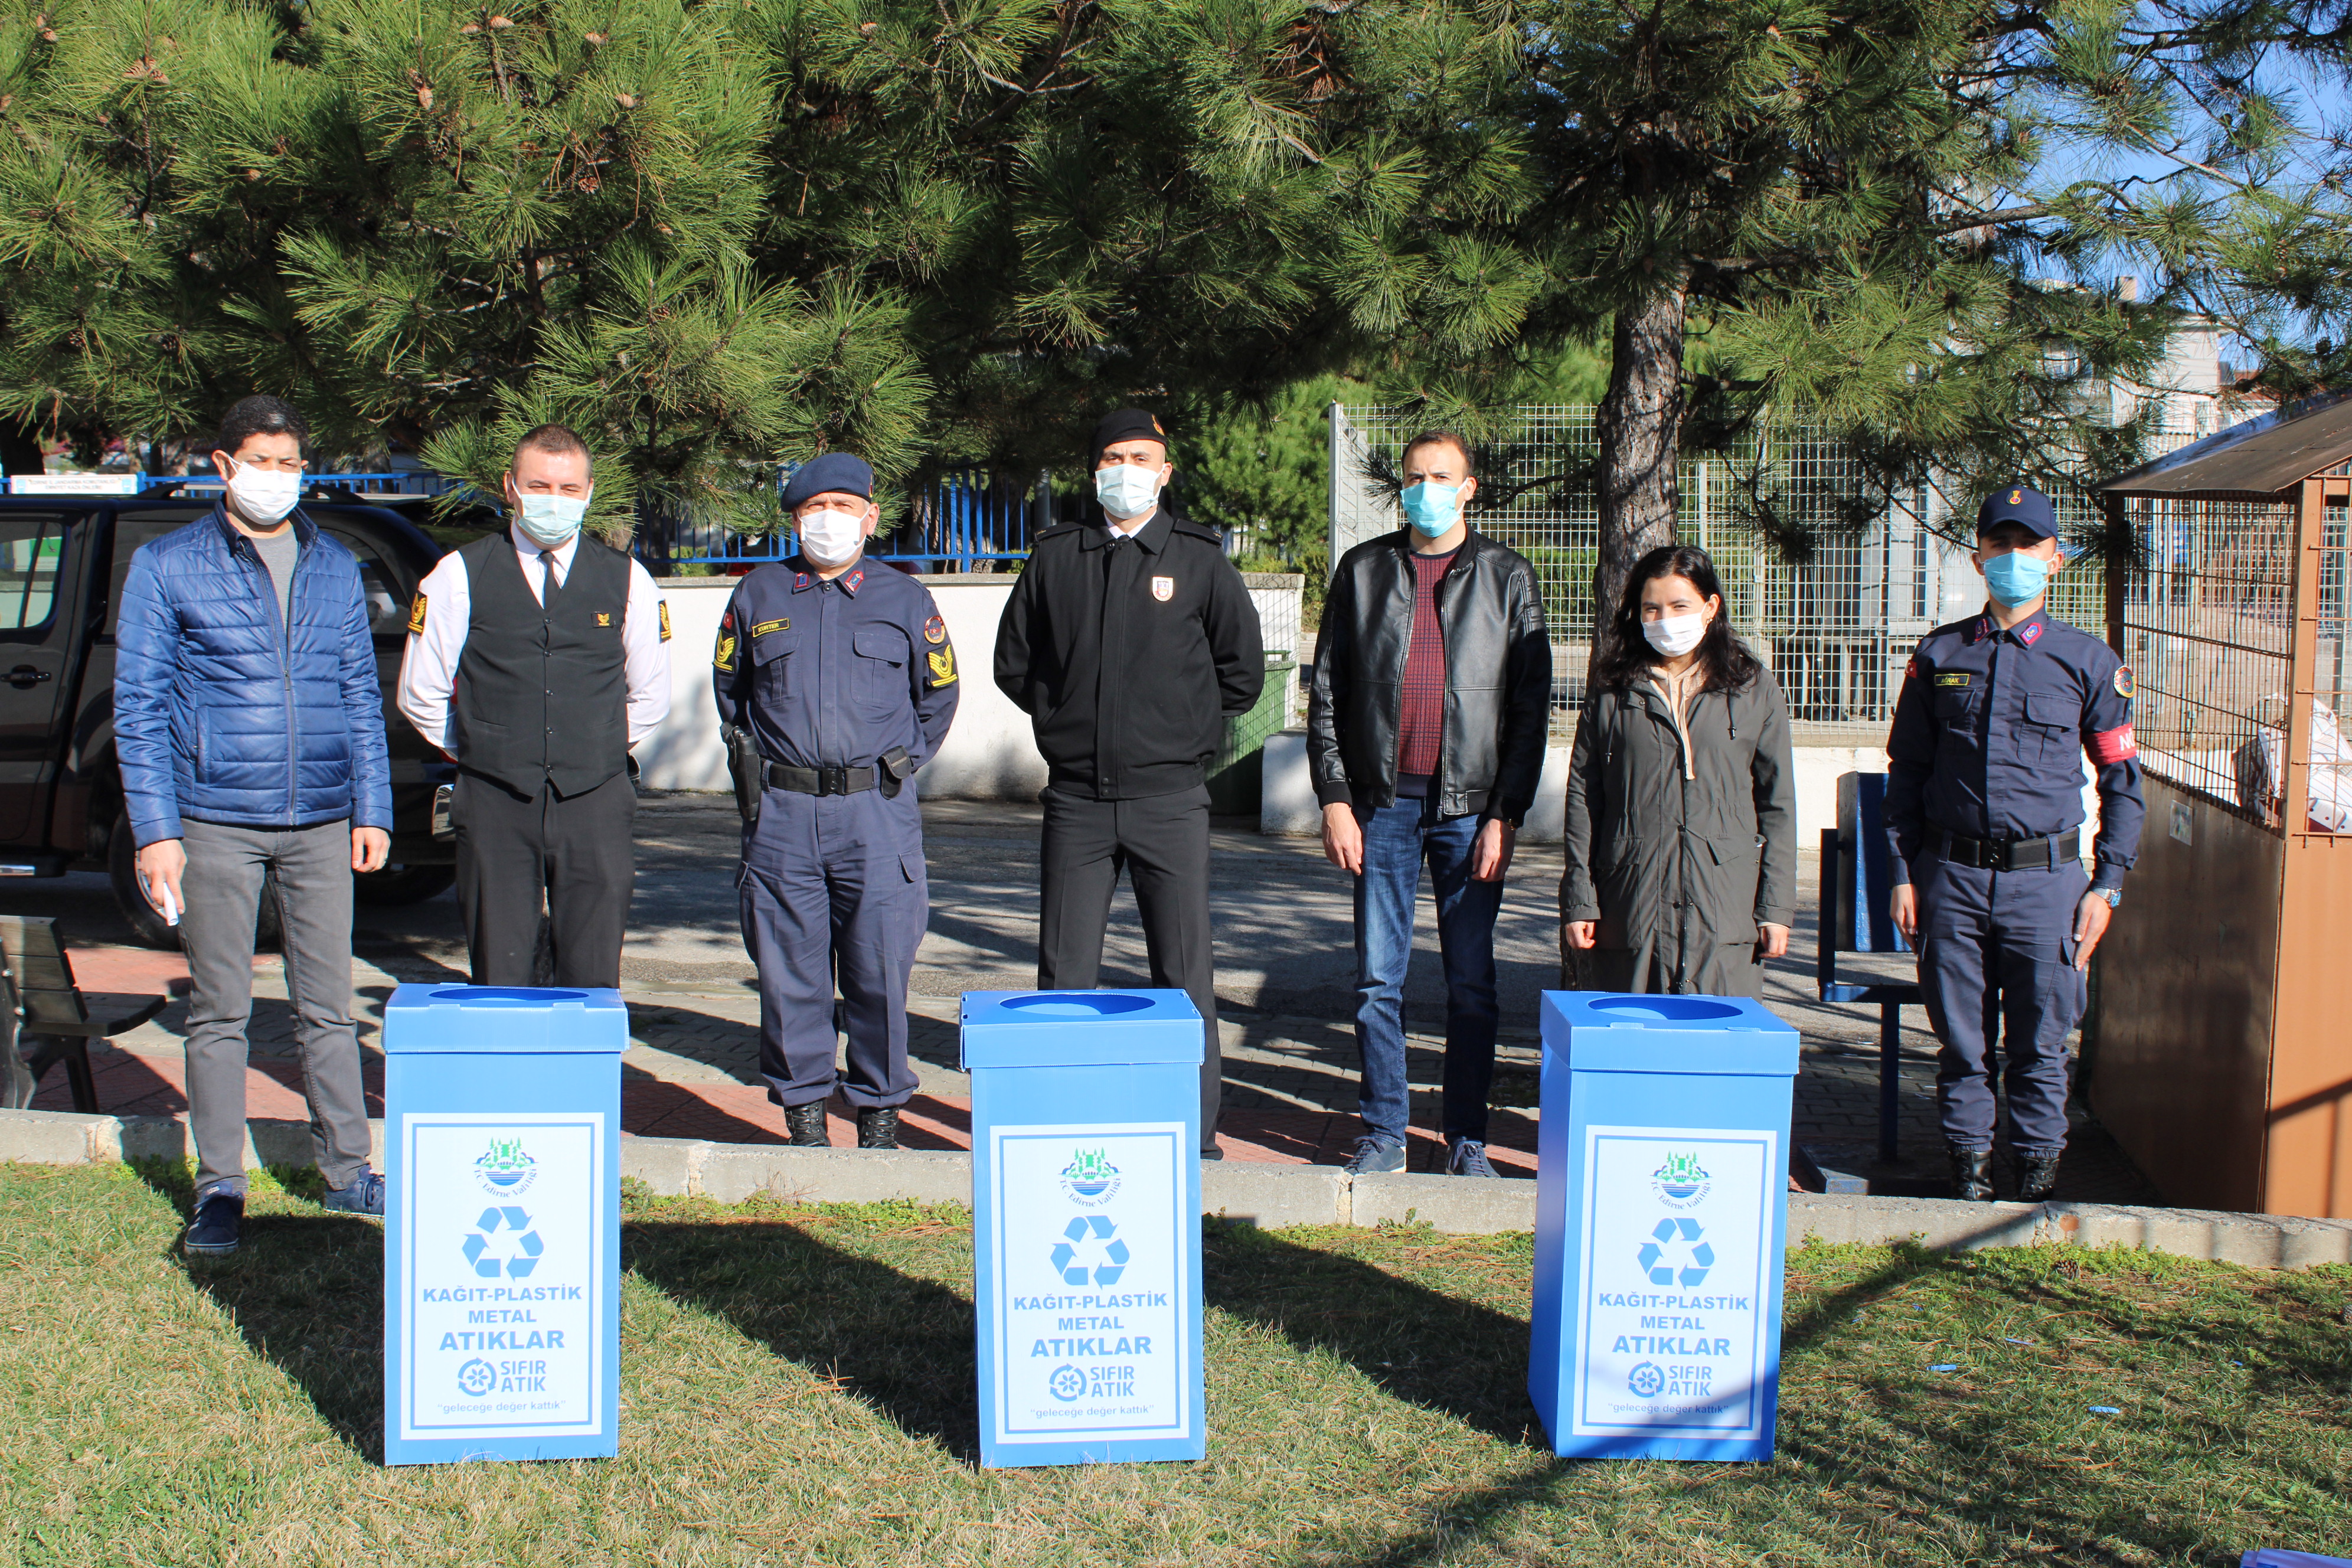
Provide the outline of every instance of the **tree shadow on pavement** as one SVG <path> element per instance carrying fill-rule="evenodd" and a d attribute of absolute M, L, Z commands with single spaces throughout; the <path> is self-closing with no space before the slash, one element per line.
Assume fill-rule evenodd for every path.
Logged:
<path fill-rule="evenodd" d="M 371 1464 L 382 1460 L 383 1402 L 383 1228 L 380 1223 L 324 1211 L 307 1213 L 256 1212 L 249 1207 L 240 1249 L 223 1259 L 189 1258 L 182 1251 L 176 1233 L 170 1243 L 168 1261 L 226 1312 L 248 1347 L 295 1382 L 338 1438 Z M 143 1181 L 167 1199 L 185 1222 L 193 1207 L 193 1177 L 182 1161 L 140 1161 L 133 1165 Z M 292 1188 L 314 1198 L 319 1189 L 315 1172 L 285 1173 Z"/>
<path fill-rule="evenodd" d="M 638 1221 L 623 1226 L 623 1264 L 677 1301 L 709 1312 L 774 1353 L 835 1381 L 844 1392 L 863 1399 L 912 1436 L 932 1438 L 961 1461 L 977 1462 L 976 1367 L 972 1302 L 952 1289 L 834 1246 L 787 1222 L 725 1224 Z"/>

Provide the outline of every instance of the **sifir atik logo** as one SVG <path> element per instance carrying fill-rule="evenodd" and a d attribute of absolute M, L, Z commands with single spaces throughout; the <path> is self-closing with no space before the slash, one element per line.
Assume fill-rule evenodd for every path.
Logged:
<path fill-rule="evenodd" d="M 1672 1209 L 1691 1209 L 1705 1200 L 1711 1187 L 1711 1176 L 1702 1166 L 1696 1151 L 1688 1153 L 1669 1152 L 1662 1164 L 1652 1175 L 1654 1189 L 1660 1200 Z"/>
<path fill-rule="evenodd" d="M 520 1137 L 511 1139 L 491 1138 L 486 1152 L 474 1163 L 474 1174 L 485 1192 L 502 1197 L 519 1196 L 528 1190 L 535 1181 L 538 1171 L 536 1161 L 524 1150 Z"/>
<path fill-rule="evenodd" d="M 1058 1173 L 1066 1195 L 1083 1207 L 1099 1207 L 1108 1203 L 1120 1187 L 1120 1172 L 1108 1159 L 1106 1150 L 1074 1150 L 1074 1158 Z"/>

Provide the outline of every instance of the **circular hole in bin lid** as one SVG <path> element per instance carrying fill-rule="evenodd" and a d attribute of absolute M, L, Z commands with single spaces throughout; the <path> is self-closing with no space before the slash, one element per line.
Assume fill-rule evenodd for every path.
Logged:
<path fill-rule="evenodd" d="M 1589 1004 L 1594 1009 L 1622 1016 L 1630 1021 L 1694 1022 L 1738 1016 L 1740 1010 L 1731 1004 L 1699 997 L 1650 994 L 1611 997 Z"/>
<path fill-rule="evenodd" d="M 432 999 L 474 1004 L 538 1004 L 584 1000 L 586 993 L 577 990 L 483 986 L 457 986 L 437 989 L 431 993 Z"/>
<path fill-rule="evenodd" d="M 1003 1002 L 1003 1006 L 1042 1017 L 1101 1017 L 1129 1013 L 1149 1007 L 1151 1004 L 1145 998 L 1118 994 L 1045 993 Z"/>

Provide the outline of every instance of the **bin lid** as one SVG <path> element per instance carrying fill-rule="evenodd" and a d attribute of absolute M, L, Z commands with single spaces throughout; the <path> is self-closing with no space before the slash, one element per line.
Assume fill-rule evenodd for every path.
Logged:
<path fill-rule="evenodd" d="M 1543 993 L 1542 1028 L 1545 1055 L 1577 1071 L 1794 1077 L 1799 1064 L 1799 1032 L 1753 998 L 1554 991 Z"/>
<path fill-rule="evenodd" d="M 961 999 L 961 1045 L 963 1068 L 1118 1066 L 1152 1064 L 1201 1064 L 1204 1042 L 1202 1021 L 1188 996 L 1180 990 L 1096 991 L 970 991 Z"/>
<path fill-rule="evenodd" d="M 397 987 L 385 1007 L 383 1048 L 387 1054 L 511 1055 L 516 1054 L 621 1054 L 628 1046 L 627 1011 L 620 992 L 614 989 L 497 987 L 454 984 L 404 984 Z"/>

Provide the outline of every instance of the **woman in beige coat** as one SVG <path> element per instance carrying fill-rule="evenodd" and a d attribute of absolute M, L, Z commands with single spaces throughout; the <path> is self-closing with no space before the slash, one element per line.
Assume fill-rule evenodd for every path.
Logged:
<path fill-rule="evenodd" d="M 1613 643 L 1597 672 L 1580 715 L 1566 797 L 1566 868 L 1561 889 L 1563 985 L 1570 989 L 1759 995 L 1764 960 L 1786 953 L 1792 919 L 1797 845 L 1790 723 L 1786 701 L 1773 677 L 1730 632 L 1717 575 L 1706 552 L 1688 545 L 1654 550 L 1636 564 L 1616 613 Z"/>

